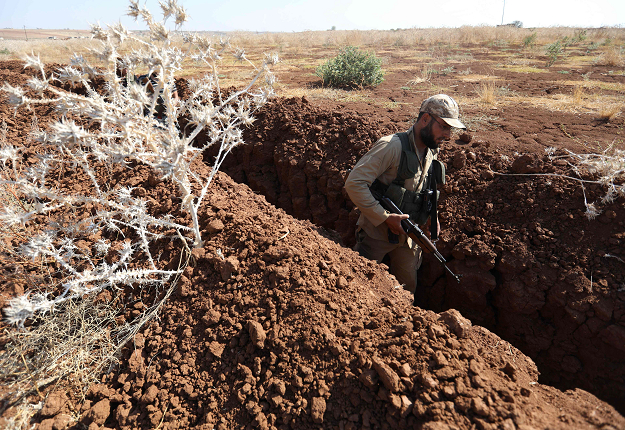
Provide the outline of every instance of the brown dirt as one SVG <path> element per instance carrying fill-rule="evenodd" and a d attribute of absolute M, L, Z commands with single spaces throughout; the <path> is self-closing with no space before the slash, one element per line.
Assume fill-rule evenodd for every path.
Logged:
<path fill-rule="evenodd" d="M 441 194 L 443 234 L 439 246 L 454 271 L 464 274 L 462 284 L 448 283 L 439 265 L 427 257 L 420 275 L 420 307 L 412 307 L 412 298 L 397 285 L 384 266 L 363 259 L 350 250 L 357 213 L 342 189 L 344 174 L 379 136 L 408 128 L 413 111 L 383 108 L 380 104 L 344 103 L 299 99 L 278 99 L 259 113 L 255 126 L 246 132 L 247 145 L 235 150 L 218 176 L 201 220 L 207 238 L 205 247 L 194 251 L 195 264 L 187 268 L 176 295 L 168 301 L 158 320 L 151 323 L 126 350 L 118 368 L 102 377 L 102 383 L 92 387 L 81 407 L 59 390 L 49 395 L 37 419 L 40 428 L 62 428 L 75 408 L 83 412 L 79 425 L 112 428 L 365 428 L 482 429 L 581 428 L 625 428 L 625 419 L 613 408 L 623 409 L 625 322 L 625 265 L 606 254 L 625 259 L 622 250 L 625 213 L 622 199 L 606 207 L 598 220 L 586 221 L 581 191 L 576 184 L 552 177 L 510 176 L 489 173 L 570 173 L 565 166 L 545 162 L 544 148 L 550 146 L 588 152 L 582 141 L 611 142 L 623 125 L 594 121 L 592 116 L 530 109 L 522 105 L 497 109 L 497 118 L 472 133 L 472 142 L 452 141 L 441 150 L 449 178 Z M 408 69 L 391 75 L 374 92 L 375 100 L 386 97 L 409 103 L 426 95 L 398 89 L 417 72 Z M 10 141 L 25 144 L 33 113 L 19 111 L 15 116 L 2 100 L 0 115 L 8 124 Z M 158 202 L 171 197 L 166 186 L 151 187 L 148 174 L 138 167 L 132 181 Z M 15 85 L 27 79 L 19 64 L 6 62 L 0 69 L 1 79 Z M 14 266 L 3 266 L 2 297 L 18 294 Z M 508 73 L 507 82 L 529 93 L 540 91 L 541 82 Z M 315 79 L 297 73 L 282 80 L 315 84 Z M 42 128 L 53 114 L 41 107 L 36 113 Z M 177 250 L 168 248 L 161 259 L 177 263 Z M 599 197 L 602 190 L 589 187 L 590 201 Z M 479 109 L 465 109 L 464 115 L 479 115 Z M 461 96 L 473 88 L 455 87 Z M 453 78 L 440 76 L 440 85 Z"/>

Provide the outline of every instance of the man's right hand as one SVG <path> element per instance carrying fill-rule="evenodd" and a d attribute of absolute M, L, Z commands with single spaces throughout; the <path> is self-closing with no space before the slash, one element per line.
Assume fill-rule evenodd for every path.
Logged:
<path fill-rule="evenodd" d="M 388 217 L 385 221 L 387 225 L 391 232 L 397 235 L 404 235 L 406 234 L 401 225 L 401 221 L 410 218 L 408 214 L 401 214 L 390 213 Z"/>

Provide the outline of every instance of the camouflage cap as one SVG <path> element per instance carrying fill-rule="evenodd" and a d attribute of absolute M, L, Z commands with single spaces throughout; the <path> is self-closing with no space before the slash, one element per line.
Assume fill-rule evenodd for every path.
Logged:
<path fill-rule="evenodd" d="M 450 126 L 458 128 L 466 129 L 466 126 L 459 121 L 459 107 L 455 100 L 449 96 L 444 94 L 440 94 L 429 97 L 428 99 L 424 100 L 420 108 L 420 112 L 429 113 L 441 118 Z"/>

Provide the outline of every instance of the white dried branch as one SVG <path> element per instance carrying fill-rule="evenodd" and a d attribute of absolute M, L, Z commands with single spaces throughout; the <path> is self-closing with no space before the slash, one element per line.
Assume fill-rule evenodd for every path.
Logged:
<path fill-rule="evenodd" d="M 0 219 L 7 223 L 23 225 L 34 222 L 47 222 L 42 234 L 34 237 L 20 248 L 23 256 L 36 259 L 50 259 L 64 274 L 63 292 L 55 297 L 47 294 L 16 298 L 10 305 L 10 322 L 20 325 L 35 313 L 49 311 L 62 301 L 119 284 L 134 285 L 166 282 L 167 278 L 181 271 L 161 271 L 151 250 L 153 242 L 172 232 L 197 246 L 202 244 L 198 215 L 212 180 L 228 153 L 243 142 L 241 127 L 249 126 L 254 120 L 253 111 L 264 104 L 273 93 L 271 86 L 275 80 L 269 69 L 279 58 L 269 54 L 258 68 L 252 64 L 242 49 L 234 49 L 233 56 L 252 65 L 256 73 L 245 87 L 225 96 L 220 89 L 217 62 L 231 48 L 228 39 L 219 41 L 218 48 L 207 38 L 188 34 L 184 36 L 185 50 L 172 46 L 166 21 L 171 18 L 177 28 L 188 19 L 186 11 L 173 0 L 162 1 L 163 20 L 159 22 L 136 0 L 131 0 L 127 15 L 144 22 L 151 34 L 147 41 L 128 31 L 119 22 L 105 29 L 98 24 L 91 25 L 92 37 L 101 44 L 93 53 L 107 65 L 103 68 L 92 67 L 83 56 L 74 55 L 69 64 L 47 75 L 39 56 L 31 55 L 25 59 L 26 65 L 39 71 L 40 76 L 31 79 L 28 85 L 35 95 L 5 83 L 1 88 L 15 108 L 29 108 L 37 103 L 53 105 L 61 118 L 45 130 L 33 130 L 32 138 L 46 149 L 35 164 L 23 165 L 21 149 L 2 142 L 0 157 L 4 168 L 9 163 L 13 168 L 0 170 L 0 183 L 9 184 L 19 193 L 33 201 L 33 211 L 25 213 L 9 209 L 2 212 Z M 115 185 L 101 179 L 102 172 L 116 172 L 135 164 L 148 165 L 160 180 L 170 181 L 177 191 L 183 210 L 191 215 L 192 225 L 177 224 L 170 214 L 158 216 L 149 213 L 147 201 L 135 195 L 133 188 L 122 183 Z M 176 98 L 175 77 L 187 59 L 201 61 L 209 70 L 203 79 L 191 80 L 189 96 L 184 101 Z M 218 157 L 208 176 L 193 170 L 194 162 L 212 145 L 219 145 Z M 82 191 L 69 191 L 65 182 L 59 180 L 68 171 L 81 180 Z M 86 249 L 76 246 L 81 237 L 96 233 L 105 235 Z M 73 86 L 84 86 L 86 96 L 66 91 L 53 85 L 56 81 Z M 69 223 L 63 216 L 69 211 L 88 215 Z M 206 143 L 200 149 L 193 144 L 200 132 L 207 135 Z M 94 87 L 93 78 L 103 78 L 106 83 L 103 89 Z M 178 120 L 183 114 L 188 121 L 185 130 L 180 130 Z M 139 81 L 134 78 L 137 73 L 147 71 L 149 78 Z M 109 232 L 114 232 L 118 238 L 116 244 Z M 129 50 L 122 46 L 128 43 L 134 46 Z"/>

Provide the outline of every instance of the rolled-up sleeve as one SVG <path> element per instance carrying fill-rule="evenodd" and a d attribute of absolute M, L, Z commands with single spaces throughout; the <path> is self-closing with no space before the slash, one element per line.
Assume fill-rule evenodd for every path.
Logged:
<path fill-rule="evenodd" d="M 388 212 L 384 210 L 377 200 L 374 199 L 369 189 L 374 180 L 379 178 L 381 182 L 389 185 L 396 176 L 401 154 L 401 143 L 398 137 L 393 136 L 381 139 L 371 150 L 360 159 L 347 178 L 345 185 L 345 189 L 353 203 L 357 206 L 363 215 L 376 227 L 385 221 L 388 217 Z"/>

